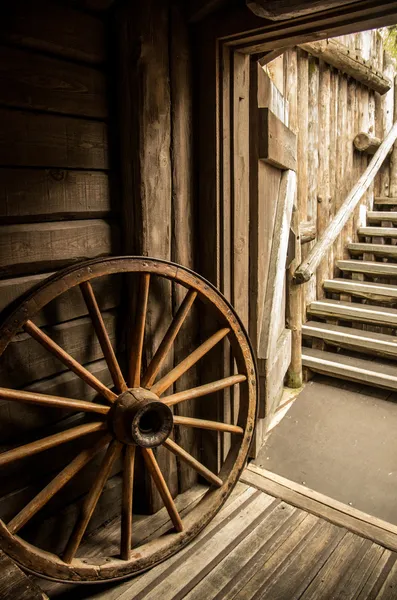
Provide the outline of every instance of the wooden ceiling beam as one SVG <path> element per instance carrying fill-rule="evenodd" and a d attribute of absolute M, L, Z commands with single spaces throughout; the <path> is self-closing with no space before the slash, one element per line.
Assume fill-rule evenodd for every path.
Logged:
<path fill-rule="evenodd" d="M 257 16 L 275 21 L 294 18 L 308 14 L 312 14 L 353 3 L 357 0 L 246 0 L 247 7 Z"/>

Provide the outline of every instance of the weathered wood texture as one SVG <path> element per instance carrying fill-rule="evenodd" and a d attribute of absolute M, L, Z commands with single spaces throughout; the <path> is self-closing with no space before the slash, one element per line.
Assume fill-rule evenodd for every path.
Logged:
<path fill-rule="evenodd" d="M 105 65 L 108 56 L 105 21 L 68 3 L 41 0 L 34 5 L 24 0 L 0 7 L 0 232 L 0 309 L 3 315 L 17 302 L 19 295 L 27 293 L 58 269 L 83 259 L 118 253 L 120 246 L 119 203 L 113 194 L 117 178 L 110 172 L 108 146 L 108 112 L 109 80 Z M 0 369 L 3 386 L 21 388 L 27 391 L 93 400 L 97 393 L 65 367 L 27 334 L 19 332 L 2 358 Z M 41 326 L 103 383 L 109 385 L 111 380 L 79 287 L 54 301 L 37 315 L 35 323 Z M 49 436 L 68 415 L 63 408 L 47 410 L 3 399 L 0 403 L 0 445 L 33 440 L 47 428 Z M 41 484 L 44 474 L 62 465 L 59 452 L 49 452 L 42 472 L 40 459 L 16 471 L 2 473 L 1 506 L 7 506 L 22 493 L 28 481 L 33 486 Z M 121 280 L 106 278 L 95 284 L 95 293 L 114 347 L 118 350 L 117 323 Z M 81 480 L 77 495 L 83 495 L 90 483 Z M 76 449 L 71 446 L 67 455 L 73 459 Z M 8 493 L 13 485 L 12 498 Z"/>
<path fill-rule="evenodd" d="M 20 600 L 48 600 L 48 597 L 34 581 L 26 574 L 7 556 L 0 550 L 0 598 L 4 600 L 8 598 L 14 598 Z"/>
<path fill-rule="evenodd" d="M 288 19 L 300 16 L 343 6 L 355 1 L 353 0 L 278 0 L 246 0 L 246 4 L 254 13 L 260 17 L 277 21 L 279 20 Z"/>

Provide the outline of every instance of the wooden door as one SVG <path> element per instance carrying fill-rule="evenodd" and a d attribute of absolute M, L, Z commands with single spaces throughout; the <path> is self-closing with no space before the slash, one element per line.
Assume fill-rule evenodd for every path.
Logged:
<path fill-rule="evenodd" d="M 257 353 L 260 385 L 260 403 L 256 437 L 251 454 L 256 454 L 264 440 L 269 422 L 277 407 L 283 391 L 285 375 L 291 361 L 291 332 L 286 326 L 286 274 L 291 218 L 296 196 L 296 136 L 288 127 L 288 103 L 276 85 L 258 62 L 254 61 L 251 66 L 250 116 L 250 335 Z"/>

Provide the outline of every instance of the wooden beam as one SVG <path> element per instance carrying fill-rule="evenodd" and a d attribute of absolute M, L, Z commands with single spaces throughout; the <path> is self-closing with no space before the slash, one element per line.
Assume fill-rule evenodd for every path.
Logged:
<path fill-rule="evenodd" d="M 344 6 L 357 0 L 246 0 L 247 7 L 256 15 L 260 17 L 276 21 L 286 19 L 295 18 L 302 15 L 314 13 L 327 10 L 332 8 Z"/>
<path fill-rule="evenodd" d="M 289 169 L 295 171 L 297 167 L 297 145 L 296 136 L 269 108 L 259 108 L 259 127 L 258 131 L 259 137 L 259 160 L 263 160 L 268 163 L 281 169 Z"/>
<path fill-rule="evenodd" d="M 337 68 L 340 71 L 352 77 L 380 94 L 384 94 L 390 90 L 392 86 L 391 81 L 378 71 L 374 70 L 370 64 L 358 55 L 352 54 L 348 48 L 336 40 L 331 39 L 320 41 L 316 41 L 300 44 L 301 48 L 310 54 Z"/>
<path fill-rule="evenodd" d="M 335 216 L 304 262 L 300 266 L 295 273 L 295 281 L 298 283 L 303 283 L 310 280 L 328 249 L 338 236 L 349 219 L 360 200 L 373 181 L 388 153 L 397 138 L 397 121 L 386 137 L 384 141 L 372 159 L 366 170 L 348 195 Z"/>
<path fill-rule="evenodd" d="M 312 221 L 308 221 L 300 223 L 299 228 L 299 235 L 301 244 L 305 244 L 309 242 L 314 240 L 316 236 L 316 223 Z"/>
<path fill-rule="evenodd" d="M 268 279 L 268 283 L 260 322 L 259 343 L 257 357 L 263 359 L 267 359 L 271 349 L 276 347 L 278 332 L 275 326 L 276 320 L 274 316 L 279 309 L 284 288 L 285 274 L 288 243 L 291 217 L 296 190 L 296 174 L 292 171 L 288 171 L 283 174 L 281 181 L 275 221 Z"/>
<path fill-rule="evenodd" d="M 367 154 L 374 155 L 382 143 L 382 140 L 376 137 L 363 132 L 357 134 L 353 141 L 355 149 L 361 152 L 366 152 Z M 392 149 L 389 149 L 388 155 L 392 154 Z"/>
<path fill-rule="evenodd" d="M 241 481 L 262 491 L 309 512 L 347 529 L 393 551 L 397 551 L 397 527 L 378 518 L 363 512 L 301 485 L 251 464 L 242 474 Z"/>

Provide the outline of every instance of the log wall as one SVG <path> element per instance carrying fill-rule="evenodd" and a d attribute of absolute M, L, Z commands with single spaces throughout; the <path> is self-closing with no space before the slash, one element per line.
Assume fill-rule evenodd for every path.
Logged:
<path fill-rule="evenodd" d="M 107 43 L 107 22 L 100 13 L 85 11 L 76 4 L 40 0 L 34 3 L 19 0 L 2 5 L 0 12 L 0 309 L 5 315 L 20 295 L 26 293 L 56 270 L 85 259 L 120 253 L 120 206 L 111 131 L 112 123 L 109 99 L 111 84 Z M 25 333 L 20 333 L 13 340 L 2 359 L 0 370 L 0 385 L 27 389 L 51 394 L 92 399 L 96 393 Z M 79 289 L 75 289 L 47 307 L 34 319 L 66 350 L 105 383 L 110 384 L 111 379 Z M 76 454 L 76 445 L 68 444 L 59 452 L 47 452 L 27 461 L 10 471 L 1 471 L 0 513 L 7 520 L 46 482 L 50 474 Z M 62 410 L 43 410 L 3 400 L 0 404 L 0 445 L 2 449 L 75 424 L 75 417 Z M 117 337 L 117 320 L 121 282 L 107 278 L 97 283 L 95 291 L 113 344 L 120 349 Z M 83 473 L 74 487 L 64 496 L 63 502 L 72 501 L 84 492 L 88 484 L 87 475 Z"/>
<path fill-rule="evenodd" d="M 297 133 L 298 153 L 298 207 L 301 223 L 315 226 L 316 236 L 311 242 L 302 245 L 302 259 L 303 261 L 318 238 L 332 219 L 346 196 L 365 169 L 371 157 L 356 150 L 353 145 L 354 135 L 363 132 L 383 139 L 392 126 L 394 88 L 383 95 L 306 51 L 303 46 L 288 50 L 264 68 L 289 104 L 289 127 Z M 357 229 L 364 219 L 365 209 L 372 206 L 374 193 L 389 195 L 389 160 L 387 160 L 373 186 L 365 195 L 341 234 L 320 265 L 316 275 L 303 288 L 303 319 L 308 303 L 323 296 L 322 282 L 335 275 L 334 266 L 335 260 L 346 257 L 346 244 L 357 239 Z M 394 66 L 383 50 L 383 40 L 378 30 L 334 38 L 347 49 L 352 58 L 358 57 L 372 67 L 371 72 L 383 73 L 393 82 Z"/>

